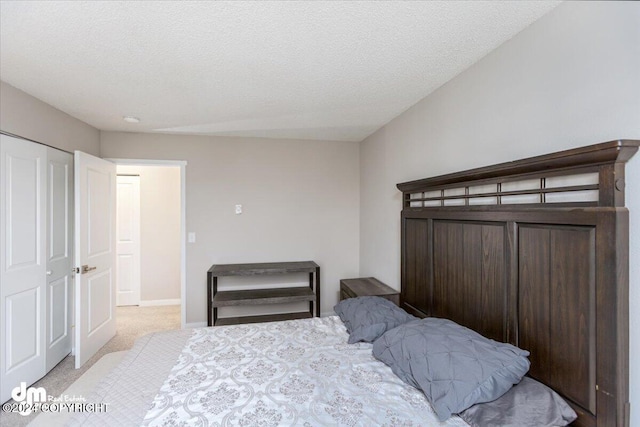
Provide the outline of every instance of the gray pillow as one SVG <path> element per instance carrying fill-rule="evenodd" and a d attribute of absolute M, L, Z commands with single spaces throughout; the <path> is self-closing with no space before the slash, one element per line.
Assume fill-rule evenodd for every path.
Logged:
<path fill-rule="evenodd" d="M 557 393 L 543 384 L 525 376 L 520 383 L 516 385 L 499 398 L 493 401 L 472 406 L 459 414 L 462 419 L 473 427 L 497 426 L 512 427 L 522 427 L 565 426 L 577 419 L 577 414 Z"/>
<path fill-rule="evenodd" d="M 407 383 L 423 391 L 439 419 L 443 421 L 477 403 L 487 402 L 496 399 L 520 381 L 529 369 L 528 352 L 511 345 L 490 340 L 471 330 L 446 319 L 434 318 L 427 318 L 407 323 L 387 332 L 373 343 L 373 356 L 390 366 L 397 376 Z"/>
<path fill-rule="evenodd" d="M 416 317 L 410 315 L 390 301 L 381 297 L 371 296 L 363 296 L 365 297 L 350 298 L 343 300 L 336 305 L 334 309 L 345 325 L 349 334 L 348 344 L 352 344 L 361 341 L 372 342 L 387 331 L 405 323 L 416 319 Z"/>

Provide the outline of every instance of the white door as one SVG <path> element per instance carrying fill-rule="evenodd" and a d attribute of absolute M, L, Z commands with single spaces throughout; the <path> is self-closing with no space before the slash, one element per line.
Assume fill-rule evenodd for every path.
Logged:
<path fill-rule="evenodd" d="M 139 305 L 140 301 L 140 176 L 123 175 L 117 177 L 117 219 L 116 223 L 117 273 L 117 306 Z"/>
<path fill-rule="evenodd" d="M 47 147 L 0 134 L 0 207 L 0 228 L 2 235 L 0 250 L 0 337 L 0 402 L 8 400 L 12 389 L 23 381 L 30 385 L 45 374 L 45 323 L 44 312 L 46 288 L 44 279 L 46 270 L 45 243 L 45 227 L 46 191 L 45 184 Z"/>
<path fill-rule="evenodd" d="M 47 264 L 46 279 L 47 283 L 46 322 L 46 372 L 50 370 L 71 352 L 72 342 L 71 322 L 72 318 L 72 302 L 73 290 L 72 273 L 73 188 L 73 155 L 48 147 L 47 152 Z"/>
<path fill-rule="evenodd" d="M 115 269 L 116 173 L 116 166 L 112 163 L 76 150 L 75 160 L 75 265 L 80 271 L 75 277 L 75 344 L 76 368 L 80 367 L 114 336 L 116 331 L 115 314 L 116 293 L 115 280 Z"/>

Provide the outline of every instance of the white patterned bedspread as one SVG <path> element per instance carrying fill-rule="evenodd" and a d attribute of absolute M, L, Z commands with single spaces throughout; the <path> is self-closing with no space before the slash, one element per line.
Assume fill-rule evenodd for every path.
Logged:
<path fill-rule="evenodd" d="M 401 381 L 387 366 L 373 358 L 370 343 L 347 344 L 348 333 L 337 316 L 280 322 L 195 329 L 145 417 L 143 426 L 320 426 L 328 425 L 363 426 L 468 426 L 456 416 L 441 424 L 421 392 Z"/>

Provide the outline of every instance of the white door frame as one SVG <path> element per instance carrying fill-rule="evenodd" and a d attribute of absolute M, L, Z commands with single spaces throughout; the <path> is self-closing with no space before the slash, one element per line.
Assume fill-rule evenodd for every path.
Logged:
<path fill-rule="evenodd" d="M 161 160 L 139 159 L 105 158 L 105 160 L 109 160 L 117 165 L 146 166 L 179 166 L 180 168 L 181 204 L 180 208 L 181 212 L 180 224 L 181 254 L 180 268 L 181 306 L 181 328 L 186 328 L 186 171 L 187 161 L 181 160 Z"/>

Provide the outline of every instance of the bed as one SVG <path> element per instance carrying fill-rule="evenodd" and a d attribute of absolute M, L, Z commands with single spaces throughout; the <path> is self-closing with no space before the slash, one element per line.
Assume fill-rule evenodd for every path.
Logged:
<path fill-rule="evenodd" d="M 448 318 L 485 336 L 529 350 L 531 366 L 528 375 L 558 392 L 578 414 L 576 426 L 628 426 L 628 213 L 624 206 L 624 164 L 638 150 L 639 141 L 615 141 L 438 177 L 398 184 L 403 194 L 402 224 L 401 307 L 414 316 Z M 86 400 L 109 404 L 107 413 L 76 413 L 69 425 L 309 425 L 406 425 L 463 426 L 467 423 L 455 415 L 441 424 L 421 392 L 397 378 L 388 366 L 373 357 L 371 343 L 348 344 L 349 335 L 342 321 L 337 316 L 249 325 L 238 325 L 158 333 L 143 337 Z"/>
<path fill-rule="evenodd" d="M 285 425 L 316 426 L 321 425 L 370 426 L 374 425 L 407 426 L 427 425 L 468 426 L 459 417 L 453 417 L 445 424 L 439 423 L 421 392 L 401 381 L 385 365 L 373 358 L 370 343 L 347 344 L 348 333 L 337 315 L 331 317 L 195 329 L 191 331 L 155 333 L 140 340 L 122 362 L 101 384 L 89 401 L 108 402 L 109 412 L 93 414 L 77 414 L 70 425 L 177 425 L 189 419 L 189 425 L 255 425 L 274 426 Z"/>

